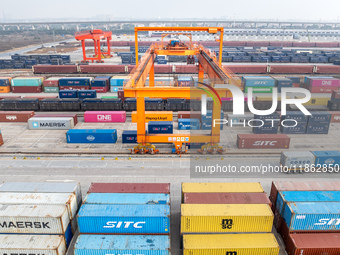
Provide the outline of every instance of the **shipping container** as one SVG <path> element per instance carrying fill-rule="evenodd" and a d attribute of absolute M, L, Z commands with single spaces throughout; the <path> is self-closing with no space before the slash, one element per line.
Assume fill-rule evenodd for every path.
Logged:
<path fill-rule="evenodd" d="M 298 125 L 294 126 L 293 125 L 295 124 L 292 124 L 292 127 L 286 126 L 282 126 L 280 127 L 280 131 L 284 134 L 305 134 L 306 132 L 307 127 L 307 123 L 299 123 Z M 287 125 L 289 125 L 291 124 L 291 121 L 288 121 L 288 123 L 286 122 Z M 290 124 L 288 124 L 289 122 Z"/>
<path fill-rule="evenodd" d="M 129 78 L 129 76 L 112 76 L 110 80 L 110 85 L 113 86 L 118 86 L 122 87 L 124 84 L 124 80 L 128 80 Z"/>
<path fill-rule="evenodd" d="M 63 77 L 51 77 L 46 79 L 43 82 L 44 87 L 58 87 L 59 85 L 59 79 Z"/>
<path fill-rule="evenodd" d="M 49 117 L 57 118 L 60 117 L 64 118 L 65 117 L 69 117 L 73 118 L 74 124 L 75 126 L 78 122 L 77 114 L 49 114 L 39 113 L 33 116 L 36 118 Z"/>
<path fill-rule="evenodd" d="M 171 111 L 145 111 L 145 122 L 147 123 L 150 121 L 173 121 L 173 112 Z M 136 123 L 137 121 L 137 112 L 135 111 L 133 111 L 131 115 L 132 121 L 132 122 Z"/>
<path fill-rule="evenodd" d="M 92 78 L 93 77 L 69 77 L 65 78 L 60 78 L 59 81 L 59 85 L 62 86 L 90 86 Z"/>
<path fill-rule="evenodd" d="M 307 234 L 290 234 L 286 243 L 286 250 L 288 255 L 317 255 L 315 254 L 322 255 L 335 255 L 340 253 L 340 235 L 333 233 L 324 233 L 320 234 L 314 233 L 309 233 Z"/>
<path fill-rule="evenodd" d="M 308 124 L 329 124 L 331 120 L 331 114 L 329 112 L 311 111 L 310 110 L 311 115 L 309 116 L 308 117 Z"/>
<path fill-rule="evenodd" d="M 199 130 L 200 128 L 200 120 L 198 119 L 193 119 L 189 118 L 191 119 L 178 119 L 178 129 L 181 130 Z"/>
<path fill-rule="evenodd" d="M 149 121 L 148 126 L 148 133 L 151 134 L 173 134 L 173 123 L 170 121 Z"/>
<path fill-rule="evenodd" d="M 2 136 L 1 129 L 0 131 L 0 146 L 4 144 L 3 137 Z"/>
<path fill-rule="evenodd" d="M 28 128 L 31 130 L 68 130 L 74 128 L 74 121 L 72 117 L 41 117 L 37 118 L 33 117 L 28 120 Z"/>
<path fill-rule="evenodd" d="M 326 93 L 331 94 L 334 89 L 339 89 L 340 87 L 307 87 L 308 90 L 312 93 Z"/>
<path fill-rule="evenodd" d="M 200 119 L 201 117 L 201 112 L 199 111 L 178 111 L 178 119 Z"/>
<path fill-rule="evenodd" d="M 282 152 L 280 160 L 280 164 L 284 167 L 288 167 L 288 168 L 293 170 L 296 169 L 303 169 L 306 167 L 310 167 L 315 161 L 315 157 L 311 152 L 303 151 L 289 151 L 285 152 Z"/>
<path fill-rule="evenodd" d="M 332 79 L 323 78 L 319 78 L 315 77 L 317 78 L 308 78 L 308 79 L 306 83 L 311 86 L 314 87 L 340 87 L 340 79 L 336 79 L 332 78 Z"/>
<path fill-rule="evenodd" d="M 262 87 L 256 86 L 258 87 L 245 87 L 244 92 L 247 93 L 248 93 L 248 88 L 251 88 L 252 89 L 252 93 L 272 93 L 273 91 L 273 87 Z"/>
<path fill-rule="evenodd" d="M 313 123 L 309 124 L 309 122 L 306 128 L 306 134 L 328 134 L 330 125 L 330 123 L 326 124 L 321 124 Z"/>
<path fill-rule="evenodd" d="M 43 80 L 45 80 L 41 77 L 17 77 L 12 79 L 11 82 L 12 87 L 19 86 L 17 87 L 27 86 L 31 86 L 29 87 L 36 86 L 41 86 L 43 84 Z"/>
<path fill-rule="evenodd" d="M 84 114 L 84 121 L 90 123 L 97 123 L 95 122 L 102 123 L 107 123 L 105 122 L 114 123 L 124 123 L 126 120 L 126 112 L 124 111 L 86 111 Z"/>
<path fill-rule="evenodd" d="M 340 169 L 340 151 L 312 151 L 312 153 L 315 157 L 315 166 L 318 167 L 333 167 L 339 169 Z"/>
<path fill-rule="evenodd" d="M 80 90 L 82 91 L 78 91 L 78 98 L 82 99 L 89 98 L 97 98 L 97 94 L 96 90 Z"/>
<path fill-rule="evenodd" d="M 170 204 L 170 198 L 169 194 L 151 193 L 88 193 L 84 200 L 84 204 Z"/>
<path fill-rule="evenodd" d="M 287 203 L 284 208 L 284 211 L 282 216 L 287 224 L 288 228 L 291 230 L 316 231 L 332 231 L 339 230 L 340 226 L 338 223 L 338 219 L 340 216 L 340 202 L 325 202 L 321 203 L 313 202 L 294 202 L 292 203 Z"/>
<path fill-rule="evenodd" d="M 123 144 L 128 143 L 137 143 L 137 130 L 123 130 L 122 135 L 122 142 Z"/>
<path fill-rule="evenodd" d="M 252 77 L 247 76 L 249 77 L 244 76 L 242 79 L 244 83 L 245 87 L 274 87 L 275 85 L 275 80 L 272 78 L 268 76 L 269 77 L 264 76 Z"/>
<path fill-rule="evenodd" d="M 340 122 L 340 111 L 335 111 L 337 112 L 332 111 L 331 114 L 332 118 L 331 116 L 331 123 L 333 122 L 337 123 Z"/>
<path fill-rule="evenodd" d="M 339 100 L 340 98 L 340 90 L 333 90 L 332 93 L 331 99 L 334 100 Z"/>
<path fill-rule="evenodd" d="M 57 87 L 48 87 L 44 86 L 44 92 L 47 93 L 59 93 L 59 88 Z"/>
<path fill-rule="evenodd" d="M 76 195 L 73 193 L 37 193 L 31 192 L 33 193 L 16 193 L 0 192 L 0 198 L 1 204 L 8 205 L 66 205 L 71 221 L 74 217 L 75 218 L 78 208 Z"/>
<path fill-rule="evenodd" d="M 141 254 L 150 255 L 171 255 L 170 244 L 170 237 L 165 235 L 97 235 L 80 235 L 77 240 L 74 249 L 74 255 L 99 255 L 116 254 L 143 255 Z"/>
<path fill-rule="evenodd" d="M 66 136 L 67 143 L 116 143 L 117 139 L 117 133 L 116 129 L 72 129 L 67 131 Z"/>
<path fill-rule="evenodd" d="M 12 93 L 41 93 L 42 91 L 42 86 L 16 86 L 12 87 Z"/>
<path fill-rule="evenodd" d="M 76 90 L 61 90 L 63 91 L 59 91 L 59 98 L 78 98 L 78 91 Z"/>
<path fill-rule="evenodd" d="M 43 234 L 65 234 L 70 231 L 71 231 L 69 214 L 66 206 L 58 205 L 8 205 L 2 204 L 0 207 L 0 222 L 2 223 L 0 226 L 0 233 L 20 233 Z"/>
<path fill-rule="evenodd" d="M 290 139 L 287 135 L 281 134 L 260 134 L 262 135 L 254 134 L 238 134 L 237 137 L 237 145 L 239 149 L 265 149 L 269 148 L 276 149 L 289 149 Z"/>
<path fill-rule="evenodd" d="M 0 86 L 0 93 L 7 93 L 11 92 L 11 87 L 9 86 Z"/>
<path fill-rule="evenodd" d="M 0 122 L 26 122 L 36 114 L 32 111 L 0 111 Z"/>
<path fill-rule="evenodd" d="M 270 208 L 267 204 L 192 204 L 181 204 L 181 234 L 190 233 L 213 233 L 260 232 L 271 232 L 273 223 L 274 216 Z"/>
<path fill-rule="evenodd" d="M 267 233 L 262 234 L 227 234 L 229 235 L 221 234 L 199 234 L 191 235 L 189 234 L 183 235 L 183 255 L 216 255 L 220 254 L 227 255 L 248 254 L 257 255 L 278 255 L 280 247 L 274 235 Z"/>
<path fill-rule="evenodd" d="M 0 234 L 0 253 L 4 255 L 11 254 L 11 255 L 24 254 L 36 255 L 40 254 L 57 255 L 66 255 L 67 249 L 65 239 L 62 235 L 30 235 L 4 234 Z"/>
<path fill-rule="evenodd" d="M 268 204 L 271 208 L 271 203 L 266 193 L 230 193 L 227 192 L 223 193 L 184 193 L 184 203 L 187 204 Z"/>
<path fill-rule="evenodd" d="M 91 183 L 90 187 L 89 188 L 88 193 L 159 193 L 170 194 L 170 183 Z"/>
<path fill-rule="evenodd" d="M 170 234 L 170 206 L 158 204 L 156 205 L 108 205 L 84 204 L 80 209 L 77 218 L 80 233 L 111 234 Z"/>
<path fill-rule="evenodd" d="M 233 114 L 228 114 L 227 117 L 228 122 L 228 126 L 244 125 L 244 123 L 246 123 L 251 120 L 254 119 L 254 114 L 245 114 L 241 115 Z"/>

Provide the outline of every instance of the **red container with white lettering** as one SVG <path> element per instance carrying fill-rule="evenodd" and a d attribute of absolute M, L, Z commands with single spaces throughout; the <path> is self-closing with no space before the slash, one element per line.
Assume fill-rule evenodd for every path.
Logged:
<path fill-rule="evenodd" d="M 237 137 L 237 145 L 239 149 L 289 149 L 290 139 L 287 135 L 283 134 L 238 134 Z"/>
<path fill-rule="evenodd" d="M 84 119 L 86 123 L 110 123 L 125 122 L 126 120 L 126 112 L 124 111 L 86 111 L 84 114 Z"/>

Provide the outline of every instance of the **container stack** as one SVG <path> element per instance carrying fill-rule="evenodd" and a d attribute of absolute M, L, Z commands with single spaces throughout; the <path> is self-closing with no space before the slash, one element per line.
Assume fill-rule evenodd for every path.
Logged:
<path fill-rule="evenodd" d="M 293 84 L 291 85 L 294 87 L 300 87 L 300 77 L 285 77 L 291 80 Z"/>
<path fill-rule="evenodd" d="M 283 123 L 287 126 L 281 126 L 280 129 L 283 134 L 302 134 L 306 133 L 308 118 L 308 116 L 304 115 L 302 112 L 298 111 L 288 111 L 287 110 L 286 115 L 282 116 L 281 121 L 287 120 Z M 294 126 L 295 127 L 288 127 L 290 126 Z M 287 119 L 291 120 L 292 121 L 287 121 L 289 120 Z M 294 125 L 297 123 L 297 125 L 295 126 Z"/>
<path fill-rule="evenodd" d="M 272 208 L 275 214 L 274 225 L 284 241 L 286 245 L 286 250 L 289 255 L 306 254 L 304 255 L 315 254 L 335 254 L 340 252 L 340 226 L 337 219 L 340 211 L 340 182 L 273 182 L 271 190 L 270 199 L 273 204 Z"/>
<path fill-rule="evenodd" d="M 90 187 L 87 195 L 77 217 L 80 234 L 75 245 L 74 250 L 74 255 L 89 254 L 157 254 L 170 255 L 170 184 L 164 183 L 92 183 Z"/>
<path fill-rule="evenodd" d="M 332 115 L 330 113 L 326 112 L 311 112 L 311 114 L 312 115 L 308 116 L 308 123 L 306 131 L 307 134 L 328 134 L 329 129 Z"/>
<path fill-rule="evenodd" d="M 42 91 L 42 86 L 44 78 L 42 77 L 17 77 L 19 78 L 14 78 L 11 80 L 12 92 L 15 93 L 41 93 Z"/>
<path fill-rule="evenodd" d="M 252 129 L 253 133 L 256 134 L 276 134 L 278 133 L 278 129 L 280 125 L 280 114 L 276 112 L 273 113 L 269 115 L 254 115 L 254 118 L 257 119 L 256 123 L 254 123 L 254 127 Z"/>
<path fill-rule="evenodd" d="M 117 92 L 123 90 L 124 80 L 126 80 L 130 78 L 127 76 L 112 76 L 110 80 L 111 92 Z"/>
<path fill-rule="evenodd" d="M 207 111 L 206 115 L 202 114 L 201 117 L 201 129 L 204 130 L 211 130 L 212 126 L 212 110 L 207 110 Z M 221 112 L 220 119 L 224 119 L 224 113 L 221 109 Z M 222 130 L 223 130 L 223 126 L 221 123 L 220 128 Z"/>
<path fill-rule="evenodd" d="M 266 76 L 244 76 L 243 75 L 242 80 L 244 84 L 244 89 L 247 94 L 248 92 L 248 88 L 252 87 L 251 88 L 253 89 L 253 93 L 272 93 L 273 89 L 273 88 L 275 85 L 275 81 L 273 78 Z"/>
<path fill-rule="evenodd" d="M 61 255 L 65 255 L 68 247 L 77 228 L 75 217 L 82 198 L 80 185 L 76 183 L 36 183 L 14 182 L 7 182 L 0 185 L 0 202 L 1 200 L 0 213 L 1 222 L 0 229 L 0 250 L 5 254 L 7 253 L 2 251 L 9 251 L 8 253 L 12 254 L 14 250 L 27 254 L 35 254 L 35 251 L 42 250 L 50 254 Z"/>
<path fill-rule="evenodd" d="M 281 90 L 282 88 L 293 87 L 293 81 L 290 79 L 282 77 L 276 77 L 274 78 L 275 80 L 275 87 L 279 88 L 278 89 L 278 93 L 281 93 Z"/>
<path fill-rule="evenodd" d="M 59 79 L 59 86 L 60 90 L 89 90 L 91 85 L 92 77 L 69 77 L 67 78 L 63 78 Z"/>
<path fill-rule="evenodd" d="M 110 84 L 111 76 L 99 76 L 95 78 L 91 81 L 91 89 L 94 90 L 99 93 L 105 93 L 109 91 L 110 89 Z"/>
<path fill-rule="evenodd" d="M 9 77 L 0 77 L 0 93 L 9 93 L 11 90 L 11 79 L 13 78 Z"/>
<path fill-rule="evenodd" d="M 51 77 L 49 78 L 44 80 L 43 82 L 44 92 L 47 93 L 58 93 L 59 91 L 59 79 L 62 77 Z"/>
<path fill-rule="evenodd" d="M 333 90 L 337 90 L 340 86 L 340 79 L 336 79 L 332 77 L 307 77 L 309 76 L 305 77 L 304 84 L 301 86 L 307 89 L 312 93 L 332 93 Z"/>
<path fill-rule="evenodd" d="M 274 216 L 270 209 L 271 203 L 263 189 L 260 183 L 182 183 L 181 227 L 181 234 L 183 238 L 183 254 L 187 255 L 210 254 L 224 253 L 225 254 L 236 254 L 239 252 L 244 252 L 248 254 L 254 254 L 260 249 L 262 254 L 279 254 L 279 246 L 273 234 L 271 233 Z"/>

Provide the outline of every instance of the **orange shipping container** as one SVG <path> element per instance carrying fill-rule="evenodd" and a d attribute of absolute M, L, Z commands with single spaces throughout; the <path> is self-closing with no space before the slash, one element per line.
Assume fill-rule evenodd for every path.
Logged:
<path fill-rule="evenodd" d="M 173 112 L 171 111 L 146 111 L 145 114 L 145 122 L 154 121 L 173 121 Z M 136 123 L 137 121 L 137 112 L 135 111 L 133 111 L 131 116 L 132 118 L 132 122 Z"/>
<path fill-rule="evenodd" d="M 11 87 L 9 86 L 0 86 L 0 93 L 9 93 L 11 91 Z"/>

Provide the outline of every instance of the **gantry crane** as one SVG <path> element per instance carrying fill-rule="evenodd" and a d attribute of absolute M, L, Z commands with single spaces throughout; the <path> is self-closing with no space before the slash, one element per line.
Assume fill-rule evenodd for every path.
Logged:
<path fill-rule="evenodd" d="M 220 125 L 212 125 L 211 134 L 146 134 L 145 123 L 145 97 L 154 98 L 175 98 L 198 99 L 207 94 L 211 96 L 215 102 L 213 106 L 212 119 L 221 119 L 221 97 L 231 97 L 231 92 L 222 86 L 215 86 L 215 84 L 232 84 L 241 88 L 241 82 L 229 69 L 222 67 L 223 27 L 135 27 L 135 38 L 136 66 L 130 74 L 130 78 L 124 85 L 124 97 L 135 97 L 137 102 L 137 139 L 138 145 L 132 149 L 132 153 L 154 153 L 158 152 L 154 144 L 157 143 L 174 143 L 177 153 L 182 153 L 182 145 L 185 143 L 205 143 L 200 152 L 224 152 L 223 148 L 218 144 L 220 141 Z M 154 79 L 154 64 L 156 55 L 173 55 L 198 56 L 198 69 L 199 87 L 155 86 Z M 139 63 L 138 58 L 138 31 L 154 31 L 175 32 L 186 35 L 190 31 L 202 31 L 217 35 L 219 33 L 219 61 L 217 62 L 216 55 L 202 46 L 192 42 L 190 34 L 189 39 L 189 43 L 183 43 L 173 39 L 169 44 L 164 44 L 163 39 L 166 35 L 162 36 L 161 44 L 157 43 L 152 44 Z M 207 74 L 211 82 L 210 84 L 203 83 L 204 74 Z M 145 86 L 146 79 L 149 75 L 149 86 Z"/>
<path fill-rule="evenodd" d="M 83 61 L 81 62 L 87 62 L 92 61 L 92 63 L 95 61 L 99 63 L 103 62 L 101 57 L 112 57 L 110 49 L 110 41 L 112 38 L 112 32 L 110 31 L 103 31 L 100 29 L 97 29 L 93 30 L 89 30 L 77 32 L 75 34 L 75 39 L 79 41 L 80 40 L 82 44 L 83 57 Z M 93 40 L 94 44 L 94 49 L 95 53 L 94 57 L 87 57 L 86 55 L 85 42 L 86 39 Z M 103 38 L 107 40 L 107 52 L 102 52 L 100 42 Z"/>

